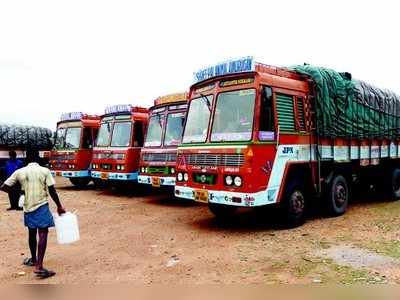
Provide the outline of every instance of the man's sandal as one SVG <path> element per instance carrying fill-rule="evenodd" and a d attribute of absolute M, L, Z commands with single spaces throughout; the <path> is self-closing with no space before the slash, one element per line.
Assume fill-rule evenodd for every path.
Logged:
<path fill-rule="evenodd" d="M 53 271 L 50 271 L 46 269 L 42 269 L 34 272 L 39 279 L 46 279 L 51 277 L 57 274 Z"/>
<path fill-rule="evenodd" d="M 33 258 L 26 258 L 25 260 L 24 258 L 23 265 L 31 267 L 36 265 L 35 261 L 34 263 L 32 259 Z"/>

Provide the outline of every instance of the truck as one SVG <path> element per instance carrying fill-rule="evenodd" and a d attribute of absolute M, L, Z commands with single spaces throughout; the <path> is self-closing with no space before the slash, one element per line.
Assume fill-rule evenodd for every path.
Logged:
<path fill-rule="evenodd" d="M 321 206 L 328 215 L 339 216 L 346 212 L 352 192 L 368 188 L 373 184 L 391 199 L 398 200 L 400 196 L 400 98 L 392 92 L 380 89 L 361 81 L 353 79 L 351 74 L 308 65 L 288 67 L 276 67 L 255 62 L 251 56 L 206 67 L 195 73 L 195 83 L 190 87 L 188 109 L 182 142 L 178 149 L 175 196 L 207 204 L 211 212 L 218 218 L 231 218 L 239 207 L 275 207 L 281 220 L 291 226 L 298 226 L 304 223 L 307 210 L 311 204 Z"/>
<path fill-rule="evenodd" d="M 101 122 L 98 137 L 93 151 L 92 170 L 91 175 L 97 185 L 102 186 L 108 183 L 112 185 L 136 183 L 138 180 L 140 153 L 143 146 L 145 133 L 147 129 L 149 116 L 147 108 L 123 104 L 107 107 L 104 114 L 101 118 Z"/>
<path fill-rule="evenodd" d="M 150 115 L 149 124 L 145 140 L 144 146 L 141 152 L 139 177 L 138 180 L 140 184 L 149 185 L 157 188 L 162 187 L 173 188 L 175 185 L 175 174 L 177 151 L 177 147 L 181 141 L 187 106 L 187 93 L 178 93 L 157 98 L 154 102 L 154 106 L 150 108 Z"/>
<path fill-rule="evenodd" d="M 53 176 L 58 176 L 68 178 L 73 185 L 78 188 L 85 188 L 91 181 L 91 165 L 94 143 L 96 139 L 100 125 L 100 117 L 95 115 L 90 115 L 80 112 L 63 113 L 60 120 L 57 124 L 57 128 L 54 141 L 54 147 L 50 154 L 50 169 Z"/>

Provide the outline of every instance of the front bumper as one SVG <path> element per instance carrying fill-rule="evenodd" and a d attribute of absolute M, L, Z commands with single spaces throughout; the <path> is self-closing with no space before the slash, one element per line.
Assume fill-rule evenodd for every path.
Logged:
<path fill-rule="evenodd" d="M 115 173 L 107 172 L 91 171 L 91 177 L 96 179 L 109 180 L 131 181 L 137 181 L 138 179 L 138 172 L 128 173 Z"/>
<path fill-rule="evenodd" d="M 153 177 L 157 177 L 160 178 L 160 186 L 175 186 L 176 179 L 174 178 L 176 177 L 163 177 L 155 176 L 139 175 L 138 178 L 138 182 L 141 184 L 147 184 L 152 185 L 152 179 Z"/>
<path fill-rule="evenodd" d="M 233 206 L 244 207 L 254 207 L 275 204 L 276 202 L 278 192 L 278 188 L 274 189 L 268 189 L 268 190 L 255 193 L 244 193 L 224 191 L 220 191 L 208 190 L 208 203 L 221 204 Z M 175 196 L 179 198 L 189 199 L 196 201 L 195 196 L 195 191 L 200 190 L 194 188 L 179 186 L 175 186 Z"/>
<path fill-rule="evenodd" d="M 91 177 L 90 171 L 89 170 L 75 171 L 65 171 L 51 170 L 51 173 L 53 177 L 60 176 L 68 178 L 78 178 Z"/>

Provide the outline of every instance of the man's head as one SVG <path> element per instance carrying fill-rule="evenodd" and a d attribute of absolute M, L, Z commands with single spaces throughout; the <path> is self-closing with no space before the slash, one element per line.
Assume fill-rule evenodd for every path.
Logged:
<path fill-rule="evenodd" d="M 9 151 L 9 158 L 12 160 L 16 160 L 17 155 L 15 151 L 14 150 L 10 150 L 12 151 Z"/>
<path fill-rule="evenodd" d="M 35 149 L 28 149 L 26 152 L 26 163 L 38 163 L 39 161 L 39 151 Z"/>

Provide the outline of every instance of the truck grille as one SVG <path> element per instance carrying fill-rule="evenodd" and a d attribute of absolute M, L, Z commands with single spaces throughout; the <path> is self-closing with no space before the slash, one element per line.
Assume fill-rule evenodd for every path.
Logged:
<path fill-rule="evenodd" d="M 55 155 L 50 158 L 53 160 L 59 161 L 68 160 L 74 160 L 75 158 L 75 154 L 64 154 L 62 155 Z"/>
<path fill-rule="evenodd" d="M 143 161 L 150 162 L 175 162 L 177 157 L 177 154 L 175 153 L 144 153 L 143 156 Z"/>
<path fill-rule="evenodd" d="M 56 163 L 52 165 L 52 169 L 61 169 L 65 167 L 65 164 L 57 163 Z"/>
<path fill-rule="evenodd" d="M 244 164 L 244 154 L 184 154 L 185 163 L 189 165 L 212 166 L 234 166 L 238 167 Z"/>
<path fill-rule="evenodd" d="M 169 168 L 167 167 L 149 167 L 148 169 L 148 173 L 151 174 L 161 174 L 168 175 L 169 173 Z"/>
<path fill-rule="evenodd" d="M 125 154 L 123 153 L 96 153 L 93 155 L 94 159 L 109 159 L 120 160 L 124 160 L 125 158 Z"/>

